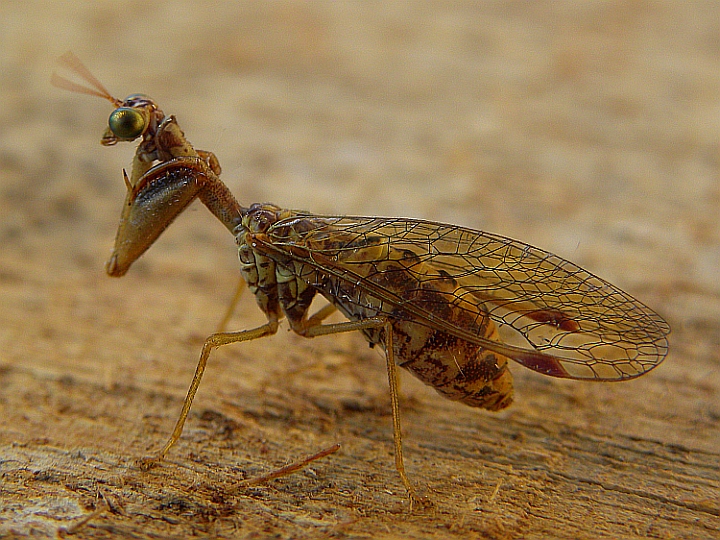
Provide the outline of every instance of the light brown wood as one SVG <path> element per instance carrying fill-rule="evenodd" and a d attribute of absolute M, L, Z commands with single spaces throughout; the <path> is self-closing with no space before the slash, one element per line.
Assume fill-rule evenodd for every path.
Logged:
<path fill-rule="evenodd" d="M 425 538 L 709 538 L 720 535 L 720 332 L 719 107 L 720 102 L 719 9 L 714 3 L 426 3 L 325 3 L 222 3 L 210 9 L 103 1 L 80 6 L 56 2 L 30 11 L 23 3 L 2 5 L 0 166 L 0 536 L 75 534 L 79 538 L 136 537 Z M 242 203 L 264 201 L 319 212 L 408 216 L 452 222 L 504 234 L 556 253 L 617 284 L 665 315 L 673 329 L 670 357 L 657 370 L 631 383 L 601 384 L 551 380 L 516 366 L 516 404 L 498 415 L 450 403 L 401 372 L 401 402 L 407 474 L 433 505 L 410 511 L 393 462 L 390 405 L 383 356 L 355 334 L 303 339 L 282 329 L 274 337 L 223 348 L 212 356 L 182 437 L 165 462 L 145 472 L 136 461 L 159 450 L 173 427 L 205 337 L 215 330 L 235 289 L 238 275 L 233 238 L 197 204 L 119 281 L 103 274 L 125 191 L 121 169 L 129 166 L 132 148 L 110 149 L 98 145 L 109 111 L 108 103 L 56 90 L 48 84 L 54 58 L 71 48 L 114 95 L 147 92 L 177 117 L 193 144 L 218 154 L 224 179 Z M 241 483 L 336 444 L 342 449 L 289 476 L 251 487 Z M 264 320 L 248 294 L 227 329 L 254 328 Z"/>

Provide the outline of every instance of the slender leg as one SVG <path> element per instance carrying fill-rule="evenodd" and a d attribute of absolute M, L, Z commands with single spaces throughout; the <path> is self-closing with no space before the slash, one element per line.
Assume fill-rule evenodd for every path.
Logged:
<path fill-rule="evenodd" d="M 174 429 L 168 441 L 155 459 L 159 460 L 163 459 L 172 446 L 174 445 L 181 435 L 194 398 L 205 370 L 208 358 L 212 350 L 218 347 L 232 343 L 247 341 L 256 339 L 277 333 L 278 321 L 270 321 L 264 325 L 254 329 L 237 332 L 225 333 L 216 333 L 207 338 L 203 346 L 200 358 L 191 384 L 188 390 L 181 412 Z"/>
<path fill-rule="evenodd" d="M 387 370 L 390 390 L 396 468 L 403 484 L 408 493 L 411 507 L 418 500 L 414 488 L 406 475 L 403 456 L 397 371 L 393 351 L 393 333 L 390 321 L 383 317 L 374 317 L 360 320 L 329 324 L 321 324 L 322 321 L 335 311 L 335 307 L 329 304 L 307 319 L 298 333 L 308 338 L 373 328 L 383 328 L 385 341 Z M 163 459 L 182 434 L 183 428 L 206 367 L 209 356 L 213 349 L 228 344 L 252 340 L 275 334 L 278 328 L 278 321 L 271 321 L 255 329 L 228 333 L 216 333 L 207 338 L 204 344 L 194 377 L 188 390 L 179 418 L 169 439 L 154 461 Z M 240 287 L 233 301 L 233 305 L 242 291 Z"/>
<path fill-rule="evenodd" d="M 318 323 L 334 310 L 327 310 L 327 306 L 307 320 L 307 325 L 303 335 L 310 337 L 374 328 L 383 328 L 384 332 L 387 369 L 390 392 L 392 416 L 393 420 L 393 433 L 395 453 L 395 465 L 402 482 L 408 493 L 411 507 L 418 499 L 414 488 L 407 477 L 404 464 L 399 402 L 398 377 L 393 350 L 393 334 L 391 322 L 383 317 L 375 317 L 361 320 L 322 325 Z"/>
<path fill-rule="evenodd" d="M 334 305 L 328 304 L 309 317 L 306 322 L 306 327 L 311 327 L 320 326 L 320 323 L 329 316 L 334 313 L 337 309 Z"/>
<path fill-rule="evenodd" d="M 403 452 L 399 402 L 398 376 L 396 363 L 394 359 L 393 344 L 393 334 L 391 325 L 388 321 L 385 326 L 385 335 L 386 361 L 391 402 L 391 406 L 393 422 L 393 433 L 395 452 L 395 460 L 396 468 L 407 491 L 409 496 L 411 509 L 417 498 L 416 493 L 407 476 L 405 470 Z"/>
<path fill-rule="evenodd" d="M 217 328 L 216 333 L 220 333 L 224 332 L 226 327 L 234 312 L 240 298 L 246 287 L 246 283 L 242 276 L 239 280 L 236 290 L 230 303 L 222 319 Z"/>

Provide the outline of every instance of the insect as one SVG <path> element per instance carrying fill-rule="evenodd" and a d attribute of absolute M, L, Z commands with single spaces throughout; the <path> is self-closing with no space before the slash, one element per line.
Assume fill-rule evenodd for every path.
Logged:
<path fill-rule="evenodd" d="M 115 106 L 101 142 L 104 146 L 139 140 L 129 179 L 123 170 L 127 192 L 113 252 L 105 268 L 110 276 L 122 276 L 194 199 L 198 198 L 236 238 L 241 276 L 268 320 L 256 329 L 215 333 L 205 340 L 196 371 L 174 430 L 157 458 L 163 458 L 180 436 L 211 352 L 216 347 L 273 335 L 284 317 L 294 332 L 307 338 L 358 330 L 371 345 L 385 350 L 392 408 L 396 468 L 411 498 L 415 492 L 405 472 L 401 440 L 396 365 L 404 368 L 449 399 L 493 411 L 507 407 L 513 400 L 512 377 L 508 367 L 508 359 L 547 376 L 598 381 L 619 381 L 637 377 L 656 367 L 667 356 L 669 326 L 659 315 L 618 288 L 566 260 L 526 244 L 486 232 L 418 219 L 316 215 L 268 204 L 240 205 L 220 178 L 221 169 L 214 153 L 195 149 L 185 137 L 174 116 L 166 116 L 151 98 L 136 93 L 123 100 L 115 99 L 70 52 L 60 62 L 92 87 L 83 86 L 53 74 L 54 85 L 107 99 Z M 310 302 L 320 293 L 329 304 L 310 316 Z M 322 322 L 337 309 L 349 320 L 337 323 Z"/>

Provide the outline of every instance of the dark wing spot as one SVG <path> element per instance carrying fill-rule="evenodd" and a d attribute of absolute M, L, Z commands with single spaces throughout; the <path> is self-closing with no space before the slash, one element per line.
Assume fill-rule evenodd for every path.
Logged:
<path fill-rule="evenodd" d="M 457 287 L 457 280 L 449 274 L 446 270 L 442 269 L 439 270 L 440 279 L 443 283 L 447 283 L 453 285 L 451 286 Z"/>
<path fill-rule="evenodd" d="M 580 330 L 579 324 L 574 320 L 559 311 L 551 310 L 537 310 L 526 313 L 528 317 L 538 322 L 549 324 L 561 330 L 569 332 L 576 332 Z"/>
<path fill-rule="evenodd" d="M 402 256 L 402 261 L 405 262 L 416 264 L 420 262 L 420 258 L 414 251 L 407 249 L 401 249 L 400 252 Z"/>
<path fill-rule="evenodd" d="M 572 378 L 571 376 L 556 359 L 545 355 L 529 352 L 522 354 L 513 354 L 512 358 L 528 368 L 545 375 L 561 378 Z"/>

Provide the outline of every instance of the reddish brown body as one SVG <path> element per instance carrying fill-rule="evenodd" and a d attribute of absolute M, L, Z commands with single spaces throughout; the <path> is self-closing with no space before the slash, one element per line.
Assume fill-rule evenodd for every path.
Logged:
<path fill-rule="evenodd" d="M 387 316 L 393 331 L 393 355 L 396 362 L 447 398 L 491 410 L 500 410 L 512 403 L 512 377 L 507 367 L 507 358 L 481 346 L 434 327 L 430 322 L 403 308 L 403 304 L 414 305 L 433 313 L 451 325 L 461 328 L 485 340 L 498 341 L 499 337 L 494 323 L 479 305 L 463 300 L 458 282 L 448 274 L 439 273 L 409 247 L 399 249 L 385 238 L 380 243 L 382 227 L 374 229 L 373 233 L 361 233 L 361 223 L 373 218 L 328 218 L 284 210 L 268 204 L 252 206 L 245 212 L 241 232 L 237 235 L 242 275 L 257 299 L 260 307 L 271 319 L 286 316 L 292 329 L 303 335 L 310 305 L 316 293 L 321 294 L 351 320 L 363 320 Z M 358 284 L 322 271 L 323 266 L 329 269 L 341 266 L 351 266 L 359 276 L 364 276 Z M 385 345 L 383 328 L 368 328 L 361 331 L 371 344 Z M 353 232 L 344 230 L 348 223 L 354 223 Z M 287 253 L 271 246 L 290 247 Z M 383 292 L 373 296 L 371 287 Z M 400 300 L 388 302 L 388 295 Z M 302 260 L 314 260 L 314 265 Z"/>

